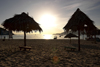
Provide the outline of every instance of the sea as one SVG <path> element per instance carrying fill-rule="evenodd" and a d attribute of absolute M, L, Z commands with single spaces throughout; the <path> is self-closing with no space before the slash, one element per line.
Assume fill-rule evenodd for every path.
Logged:
<path fill-rule="evenodd" d="M 66 36 L 64 35 L 62 36 L 58 35 L 46 34 L 26 34 L 26 39 L 55 39 L 53 38 L 57 37 L 57 39 L 69 39 L 70 38 L 63 38 Z M 13 37 L 13 39 L 24 39 L 24 34 L 14 34 Z M 0 39 L 4 39 L 5 36 L 5 39 L 9 39 L 9 36 L 7 35 L 0 35 Z M 82 34 L 80 37 L 80 39 L 85 39 L 86 37 L 86 35 L 83 36 Z M 71 39 L 77 39 L 79 38 L 73 37 Z M 100 36 L 99 35 L 99 37 L 100 37 Z"/>

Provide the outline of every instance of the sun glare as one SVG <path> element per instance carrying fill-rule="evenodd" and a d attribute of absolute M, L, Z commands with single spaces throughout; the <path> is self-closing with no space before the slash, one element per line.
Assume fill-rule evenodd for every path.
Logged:
<path fill-rule="evenodd" d="M 51 39 L 51 35 L 44 35 L 44 39 Z"/>
<path fill-rule="evenodd" d="M 56 21 L 56 17 L 52 16 L 54 15 L 47 14 L 45 14 L 41 16 L 40 20 L 40 24 L 45 27 L 48 28 L 48 27 L 52 27 L 56 26 L 55 21 Z"/>

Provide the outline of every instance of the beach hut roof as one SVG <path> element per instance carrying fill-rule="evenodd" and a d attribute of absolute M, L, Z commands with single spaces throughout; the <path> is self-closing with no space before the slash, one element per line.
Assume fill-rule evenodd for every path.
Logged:
<path fill-rule="evenodd" d="M 5 29 L 0 27 L 0 31 L 3 30 L 7 30 Z"/>
<path fill-rule="evenodd" d="M 0 35 L 9 35 L 9 31 L 8 31 L 5 29 L 0 27 Z M 11 31 L 10 33 L 13 35 L 14 35 Z"/>

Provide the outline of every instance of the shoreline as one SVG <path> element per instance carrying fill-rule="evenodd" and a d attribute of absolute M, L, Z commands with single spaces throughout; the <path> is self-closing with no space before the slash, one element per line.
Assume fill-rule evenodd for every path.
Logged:
<path fill-rule="evenodd" d="M 25 39 L 28 40 L 71 40 L 69 39 Z M 25 40 L 23 39 L 4 39 L 7 40 Z M 73 40 L 77 40 L 79 39 L 70 39 Z M 85 39 L 81 39 L 79 40 L 84 40 Z M 1 38 L 0 40 L 2 40 Z"/>

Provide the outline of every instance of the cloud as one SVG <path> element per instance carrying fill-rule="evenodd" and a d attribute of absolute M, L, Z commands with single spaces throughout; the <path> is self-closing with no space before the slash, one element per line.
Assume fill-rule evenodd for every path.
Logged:
<path fill-rule="evenodd" d="M 63 9 L 71 10 L 72 9 L 77 8 L 82 4 L 78 3 L 77 4 L 67 5 L 69 6 L 64 6 Z"/>
<path fill-rule="evenodd" d="M 81 4 L 80 7 L 80 8 L 84 10 L 84 11 L 88 11 L 93 10 L 97 8 L 98 8 L 97 5 L 100 6 L 96 3 L 100 2 L 100 0 L 85 0 L 79 3 Z"/>
<path fill-rule="evenodd" d="M 87 10 L 91 11 L 90 10 L 100 9 L 100 5 L 96 6 L 95 6 Z"/>

